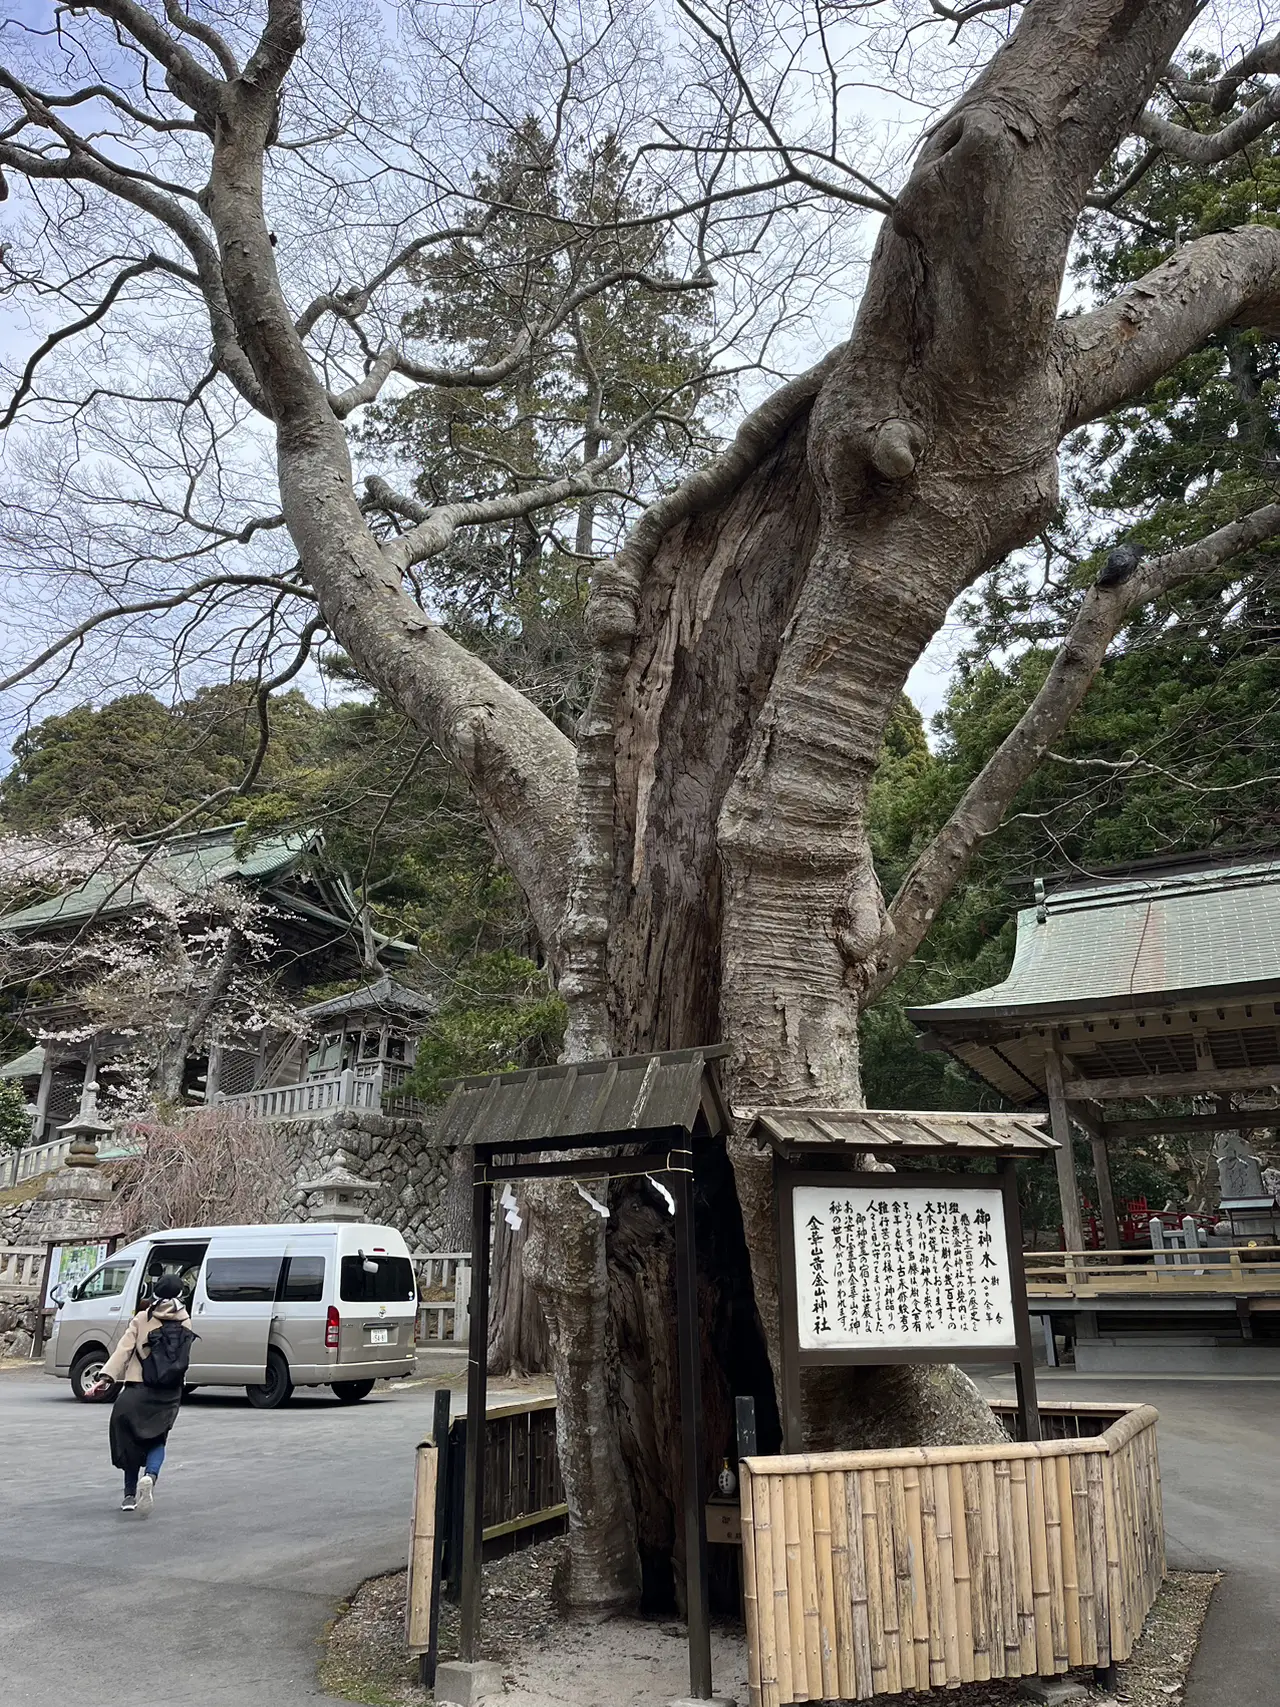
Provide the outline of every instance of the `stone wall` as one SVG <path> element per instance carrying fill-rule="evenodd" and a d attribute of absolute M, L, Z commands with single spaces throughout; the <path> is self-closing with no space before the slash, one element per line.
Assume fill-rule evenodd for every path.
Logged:
<path fill-rule="evenodd" d="M 290 1171 L 295 1182 L 318 1178 L 339 1159 L 353 1173 L 370 1182 L 374 1189 L 362 1196 L 362 1218 L 398 1228 L 414 1252 L 467 1248 L 470 1201 L 469 1170 L 460 1170 L 458 1152 L 436 1142 L 434 1123 L 418 1119 L 391 1118 L 362 1111 L 338 1110 L 319 1120 L 278 1122 L 277 1129 L 290 1157 Z M 0 1246 L 36 1245 L 49 1235 L 49 1207 L 40 1190 L 56 1176 L 47 1174 L 0 1193 Z M 317 1220 L 324 1215 L 307 1192 L 294 1185 L 281 1203 L 262 1205 L 260 1220 Z M 110 1220 L 109 1207 L 100 1203 L 83 1224 L 57 1228 L 57 1237 L 92 1236 L 99 1219 Z M 111 1162 L 91 1171 L 97 1181 L 114 1180 L 123 1164 Z M 454 1197 L 448 1196 L 451 1180 L 455 1185 Z"/>
<path fill-rule="evenodd" d="M 36 1303 L 34 1297 L 30 1300 L 0 1299 L 0 1359 L 30 1357 L 37 1324 Z"/>
<path fill-rule="evenodd" d="M 362 1198 L 364 1219 L 393 1226 L 400 1230 L 412 1250 L 433 1251 L 461 1248 L 453 1243 L 465 1227 L 469 1206 L 469 1180 L 461 1182 L 464 1195 L 454 1198 L 454 1216 L 449 1215 L 449 1187 L 454 1177 L 456 1150 L 436 1142 L 434 1123 L 418 1119 L 391 1118 L 363 1111 L 339 1110 L 317 1121 L 281 1122 L 279 1129 L 295 1155 L 294 1178 L 300 1181 L 320 1177 L 339 1155 L 351 1172 L 375 1186 Z M 310 1208 L 308 1193 L 295 1188 L 281 1218 L 304 1220 L 321 1217 L 323 1211 Z"/>

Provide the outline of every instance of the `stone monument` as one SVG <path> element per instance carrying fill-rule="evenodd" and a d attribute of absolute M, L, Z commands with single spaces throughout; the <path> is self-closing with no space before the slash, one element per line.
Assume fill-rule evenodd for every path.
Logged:
<path fill-rule="evenodd" d="M 1265 1183 L 1260 1159 L 1248 1149 L 1243 1133 L 1221 1133 L 1214 1143 L 1220 1182 L 1220 1210 L 1229 1219 L 1232 1234 L 1270 1240 L 1276 1236 L 1277 1201 L 1274 1189 Z"/>

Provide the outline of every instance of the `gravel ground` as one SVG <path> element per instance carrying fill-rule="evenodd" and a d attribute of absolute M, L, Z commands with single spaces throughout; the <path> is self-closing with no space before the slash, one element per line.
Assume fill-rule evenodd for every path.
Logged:
<path fill-rule="evenodd" d="M 686 1690 L 684 1630 L 670 1621 L 614 1620 L 600 1626 L 564 1618 L 558 1591 L 565 1555 L 560 1538 L 485 1567 L 481 1654 L 503 1665 L 510 1707 L 656 1707 Z M 371 1707 L 422 1707 L 430 1698 L 417 1683 L 417 1664 L 404 1651 L 404 1571 L 367 1581 L 334 1620 L 319 1679 L 329 1693 Z M 1170 1573 L 1114 1695 L 1091 1689 L 1088 1707 L 1177 1707 L 1218 1575 L 1210 1573 Z M 740 1625 L 726 1624 L 714 1633 L 716 1688 L 745 1704 L 745 1646 Z M 945 1693 L 946 1707 L 1012 1707 L 1023 1698 L 1011 1682 L 968 1685 Z M 457 1608 L 442 1605 L 441 1655 L 456 1654 Z M 909 1692 L 893 1699 L 907 1707 L 939 1706 L 936 1692 Z M 1088 1671 L 1079 1680 L 1092 1684 Z"/>
<path fill-rule="evenodd" d="M 328 1692 L 369 1707 L 418 1707 L 431 1698 L 418 1685 L 418 1662 L 405 1652 L 405 1600 L 407 1573 L 402 1571 L 367 1581 L 339 1612 L 330 1629 L 326 1656 L 320 1667 L 320 1683 Z M 509 1667 L 518 1653 L 533 1641 L 554 1643 L 562 1622 L 556 1585 L 566 1553 L 562 1537 L 509 1556 L 484 1567 L 481 1656 Z M 440 1645 L 442 1658 L 457 1655 L 458 1607 L 442 1599 Z"/>

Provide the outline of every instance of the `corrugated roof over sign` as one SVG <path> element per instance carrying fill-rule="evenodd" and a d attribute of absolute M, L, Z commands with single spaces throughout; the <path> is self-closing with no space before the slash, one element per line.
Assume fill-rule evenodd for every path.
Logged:
<path fill-rule="evenodd" d="M 758 1109 L 747 1134 L 762 1146 L 768 1142 L 781 1151 L 803 1150 L 809 1153 L 838 1148 L 883 1153 L 910 1151 L 951 1151 L 976 1154 L 1035 1155 L 1057 1150 L 1057 1143 L 1032 1116 L 944 1111 Z"/>
<path fill-rule="evenodd" d="M 712 1063 L 729 1052 L 723 1045 L 464 1078 L 456 1084 L 441 1120 L 440 1139 L 457 1145 L 488 1144 L 671 1127 L 692 1131 L 701 1111 L 713 1133 L 727 1123 Z"/>
<path fill-rule="evenodd" d="M 1014 963 L 1002 984 L 908 1012 L 917 1025 L 944 1032 L 955 1024 L 981 1016 L 1006 1017 L 1105 1006 L 1149 1005 L 1151 997 L 1280 985 L 1280 857 L 1259 857 L 1244 863 L 1230 862 L 1161 874 L 1128 874 L 1111 882 L 1093 880 L 1055 890 L 1042 905 L 1018 912 Z"/>

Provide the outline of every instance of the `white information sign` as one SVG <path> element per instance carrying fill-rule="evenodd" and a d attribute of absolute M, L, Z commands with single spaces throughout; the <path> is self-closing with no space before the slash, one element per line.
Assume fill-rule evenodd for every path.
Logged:
<path fill-rule="evenodd" d="M 84 1278 L 108 1256 L 110 1248 L 106 1241 L 79 1244 L 54 1244 L 51 1249 L 44 1309 L 53 1309 L 69 1295 L 72 1286 Z"/>
<path fill-rule="evenodd" d="M 1017 1342 L 1000 1189 L 921 1187 L 898 1183 L 903 1176 L 885 1175 L 885 1185 L 867 1188 L 796 1186 L 793 1195 L 799 1345 L 802 1350 L 1013 1347 Z"/>

